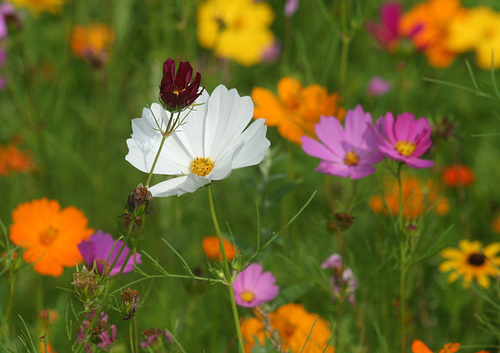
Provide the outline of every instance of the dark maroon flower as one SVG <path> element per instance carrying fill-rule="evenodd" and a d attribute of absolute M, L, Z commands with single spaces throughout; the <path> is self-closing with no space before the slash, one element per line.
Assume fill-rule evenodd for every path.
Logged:
<path fill-rule="evenodd" d="M 162 102 L 166 109 L 172 112 L 179 111 L 191 105 L 201 95 L 203 88 L 200 91 L 201 74 L 197 72 L 193 81 L 190 83 L 192 77 L 193 69 L 189 62 L 180 62 L 177 72 L 175 72 L 175 61 L 169 58 L 165 62 L 163 66 L 163 77 L 160 86 L 160 101 Z"/>

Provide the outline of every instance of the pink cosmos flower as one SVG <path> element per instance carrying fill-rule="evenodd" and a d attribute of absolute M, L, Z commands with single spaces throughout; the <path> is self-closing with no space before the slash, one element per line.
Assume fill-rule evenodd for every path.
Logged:
<path fill-rule="evenodd" d="M 375 76 L 373 77 L 372 77 L 368 84 L 367 88 L 367 92 L 369 95 L 376 96 L 381 96 L 385 94 L 390 91 L 392 87 L 392 83 L 389 81 L 385 80 L 379 76 Z"/>
<path fill-rule="evenodd" d="M 279 294 L 279 287 L 275 283 L 276 279 L 270 271 L 262 272 L 262 266 L 254 262 L 241 272 L 240 272 L 233 283 L 233 287 L 236 303 L 243 307 L 252 308 L 274 299 Z"/>
<path fill-rule="evenodd" d="M 393 1 L 384 3 L 380 10 L 380 23 L 378 24 L 372 21 L 367 22 L 367 29 L 379 43 L 381 46 L 390 51 L 394 50 L 400 37 L 398 28 L 400 19 L 402 14 L 402 7 L 400 3 Z"/>
<path fill-rule="evenodd" d="M 290 17 L 297 11 L 299 3 L 299 0 L 287 0 L 285 4 L 284 13 L 286 17 Z"/>
<path fill-rule="evenodd" d="M 322 173 L 334 175 L 346 178 L 359 179 L 374 173 L 376 168 L 373 165 L 383 160 L 384 156 L 379 151 L 377 147 L 377 140 L 373 133 L 368 127 L 371 126 L 372 120 L 370 113 L 365 113 L 359 104 L 354 110 L 347 111 L 345 122 L 345 131 L 338 119 L 331 117 L 326 117 L 322 116 L 319 123 L 315 125 L 315 131 L 319 141 L 306 136 L 302 136 L 302 148 L 308 154 L 322 160 L 319 165 L 315 170 Z"/>
<path fill-rule="evenodd" d="M 97 347 L 102 349 L 104 351 L 108 351 L 116 340 L 117 329 L 115 325 L 110 325 L 108 322 L 108 316 L 103 312 L 100 313 L 97 321 L 93 319 L 97 312 L 95 311 L 86 314 L 87 319 L 82 321 L 77 337 L 79 343 L 83 340 L 87 342 L 92 341 L 97 343 Z M 85 343 L 85 353 L 92 353 L 92 349 L 89 343 Z M 91 325 L 95 325 L 92 328 Z"/>
<path fill-rule="evenodd" d="M 354 272 L 349 268 L 343 268 L 342 259 L 341 254 L 334 253 L 322 263 L 321 268 L 324 269 L 333 269 L 330 279 L 330 288 L 332 296 L 332 301 L 337 300 L 343 300 L 346 298 L 351 304 L 355 304 L 355 290 L 357 289 L 358 285 Z"/>
<path fill-rule="evenodd" d="M 376 135 L 379 142 L 379 150 L 389 158 L 397 161 L 406 163 L 409 168 L 428 168 L 434 165 L 433 161 L 419 158 L 426 152 L 431 145 L 431 128 L 427 119 L 422 117 L 415 121 L 414 115 L 410 113 L 405 113 L 398 115 L 396 121 L 391 113 L 387 113 L 385 117 L 381 117 L 377 122 L 377 127 L 370 127 Z"/>
<path fill-rule="evenodd" d="M 114 240 L 112 236 L 99 230 L 90 237 L 88 241 L 84 240 L 77 246 L 83 258 L 88 265 L 92 267 L 95 264 L 97 271 L 101 274 L 108 272 L 119 252 L 124 242 L 120 240 Z M 114 275 L 119 273 L 123 265 L 130 250 L 126 245 L 115 265 L 109 274 Z M 133 270 L 135 264 L 141 263 L 141 255 L 136 253 L 129 259 L 123 271 L 123 274 L 130 272 Z"/>
<path fill-rule="evenodd" d="M 321 266 L 322 269 L 338 269 L 342 268 L 342 258 L 340 254 L 336 253 L 334 253 L 323 262 Z"/>

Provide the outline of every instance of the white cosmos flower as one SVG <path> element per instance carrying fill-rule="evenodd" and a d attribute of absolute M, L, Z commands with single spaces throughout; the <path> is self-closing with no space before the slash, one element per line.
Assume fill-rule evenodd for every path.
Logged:
<path fill-rule="evenodd" d="M 264 124 L 264 119 L 258 119 L 247 127 L 252 118 L 254 106 L 249 96 L 240 97 L 235 89 L 228 90 L 225 86 L 219 85 L 210 96 L 205 90 L 196 101 L 192 111 L 186 110 L 181 113 L 181 118 L 189 113 L 184 125 L 166 139 L 153 173 L 165 175 L 174 175 L 178 177 L 161 182 L 149 188 L 154 197 L 179 196 L 185 193 L 191 193 L 214 180 L 226 179 L 234 169 L 255 165 L 261 162 L 270 144 L 266 136 L 267 128 Z M 161 130 L 165 131 L 170 114 L 158 104 L 154 104 L 149 108 L 144 108 L 142 118 L 132 119 L 132 136 L 127 141 L 129 152 L 125 159 L 135 167 L 144 172 L 149 173 L 162 139 Z"/>

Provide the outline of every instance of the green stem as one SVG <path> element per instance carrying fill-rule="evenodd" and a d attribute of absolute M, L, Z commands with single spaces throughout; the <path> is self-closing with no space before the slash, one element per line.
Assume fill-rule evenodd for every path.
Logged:
<path fill-rule="evenodd" d="M 131 353 L 135 353 L 136 351 L 135 349 L 134 338 L 133 321 L 136 321 L 134 320 L 130 320 L 129 323 L 129 335 L 130 345 Z"/>
<path fill-rule="evenodd" d="M 9 326 L 8 324 L 10 321 L 10 317 L 12 309 L 14 295 L 15 283 L 15 275 L 10 274 L 9 279 L 9 294 L 8 299 L 7 306 L 4 317 L 5 323 L 0 329 L 0 341 L 1 343 L 3 337 Z"/>
<path fill-rule="evenodd" d="M 165 131 L 161 131 L 161 124 L 157 122 L 158 126 L 158 128 L 162 134 L 162 139 L 157 153 L 154 160 L 146 182 L 146 187 L 148 187 L 152 177 L 155 167 L 157 163 L 164 144 L 166 139 L 172 134 L 179 125 L 180 113 L 181 112 L 179 112 L 175 121 L 173 121 L 173 117 L 174 113 L 170 111 L 170 118 L 167 124 L 166 130 Z"/>
<path fill-rule="evenodd" d="M 240 353 L 244 353 L 244 347 L 242 335 L 240 325 L 238 313 L 234 296 L 234 293 L 232 285 L 232 278 L 226 254 L 224 248 L 221 234 L 218 222 L 215 211 L 215 205 L 214 207 L 213 197 L 210 184 L 207 188 L 208 192 L 209 206 L 212 219 L 216 232 L 219 241 L 220 251 L 222 255 L 223 259 L 224 272 L 225 282 L 229 289 L 230 299 L 232 312 L 236 330 L 238 341 L 238 348 Z"/>
<path fill-rule="evenodd" d="M 348 58 L 349 48 L 351 37 L 348 31 L 348 12 L 349 0 L 343 0 L 342 5 L 341 26 L 342 26 L 341 30 L 340 37 L 342 43 L 341 56 L 340 68 L 339 81 L 339 90 L 340 94 L 345 94 L 344 89 L 346 78 L 347 72 Z"/>
<path fill-rule="evenodd" d="M 396 231 L 399 236 L 400 248 L 400 267 L 401 271 L 400 276 L 400 284 L 399 288 L 400 306 L 401 335 L 401 353 L 405 353 L 406 349 L 406 325 L 405 321 L 406 313 L 406 278 L 408 269 L 407 266 L 407 251 L 406 232 L 403 231 L 403 212 L 404 214 L 402 195 L 402 184 L 401 171 L 403 163 L 399 163 L 396 175 L 398 186 L 399 196 L 398 194 L 399 210 Z"/>

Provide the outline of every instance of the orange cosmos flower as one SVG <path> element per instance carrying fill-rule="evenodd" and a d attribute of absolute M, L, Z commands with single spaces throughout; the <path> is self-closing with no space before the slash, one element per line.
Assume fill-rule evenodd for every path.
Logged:
<path fill-rule="evenodd" d="M 115 36 L 114 32 L 110 27 L 105 24 L 92 24 L 87 26 L 79 25 L 74 26 L 71 38 L 71 49 L 75 56 L 89 60 L 91 64 L 98 67 L 107 61 L 109 53 L 114 42 Z"/>
<path fill-rule="evenodd" d="M 440 194 L 440 187 L 431 180 L 423 182 L 414 177 L 402 177 L 402 195 L 403 217 L 410 220 L 418 219 L 423 212 L 432 208 L 438 215 L 443 215 L 449 212 L 449 204 L 447 199 Z M 384 190 L 384 196 L 376 195 L 371 197 L 369 203 L 371 208 L 377 213 L 381 213 L 388 214 L 388 211 L 395 216 L 399 214 L 399 188 L 397 182 L 393 180 L 386 183 Z"/>
<path fill-rule="evenodd" d="M 429 0 L 418 4 L 408 12 L 402 16 L 400 23 L 400 30 L 403 36 L 411 37 L 414 44 L 418 49 L 423 50 L 430 65 L 440 68 L 448 67 L 452 62 L 457 53 L 451 50 L 447 44 L 447 40 L 449 29 L 449 25 L 458 15 L 459 17 L 464 9 L 461 7 L 460 0 Z"/>
<path fill-rule="evenodd" d="M 475 176 L 473 171 L 468 167 L 462 164 L 450 166 L 445 169 L 442 175 L 442 180 L 444 184 L 450 187 L 462 187 L 471 186 L 475 180 Z"/>
<path fill-rule="evenodd" d="M 271 327 L 279 332 L 283 351 L 292 352 L 315 353 L 334 353 L 335 349 L 332 346 L 327 348 L 331 333 L 327 322 L 315 314 L 307 312 L 302 305 L 292 303 L 280 307 L 274 312 L 269 314 Z M 245 352 L 250 353 L 253 347 L 258 343 L 262 345 L 264 344 L 265 337 L 269 337 L 270 333 L 264 330 L 264 326 L 260 318 L 250 318 L 242 320 L 241 327 L 242 335 L 245 342 Z"/>
<path fill-rule="evenodd" d="M 316 84 L 310 85 L 304 88 L 298 80 L 290 77 L 284 77 L 278 83 L 278 97 L 270 91 L 264 88 L 256 87 L 252 90 L 251 97 L 255 104 L 254 119 L 265 118 L 267 126 L 277 126 L 280 134 L 285 138 L 297 144 L 301 145 L 301 137 L 305 135 L 315 138 L 314 129 L 315 124 L 319 122 L 320 116 L 334 116 L 341 121 L 345 114 L 345 109 L 339 106 L 340 97 L 338 93 L 329 94 L 325 88 Z"/>
<path fill-rule="evenodd" d="M 500 213 L 499 213 L 492 223 L 491 227 L 494 232 L 499 233 L 500 233 Z"/>
<path fill-rule="evenodd" d="M 60 276 L 63 272 L 63 267 L 73 267 L 77 262 L 81 262 L 82 258 L 77 246 L 82 240 L 87 240 L 94 230 L 87 228 L 87 220 L 81 211 L 72 206 L 62 209 L 57 201 L 42 199 L 24 203 L 18 206 L 12 213 L 13 223 L 10 228 L 10 239 L 16 245 L 20 245 L 26 248 L 22 258 L 28 262 L 36 262 L 33 269 L 43 275 Z"/>
<path fill-rule="evenodd" d="M 33 166 L 33 159 L 30 153 L 22 152 L 17 146 L 19 142 L 19 138 L 14 137 L 6 146 L 0 146 L 0 176 L 9 174 L 13 172 L 27 172 L 31 170 Z"/>
<path fill-rule="evenodd" d="M 220 252 L 220 248 L 218 238 L 217 236 L 208 236 L 203 238 L 202 243 L 202 247 L 208 259 L 218 261 L 222 260 L 222 255 Z M 235 248 L 232 243 L 222 237 L 224 250 L 227 258 L 227 260 L 232 260 L 235 256 Z"/>
<path fill-rule="evenodd" d="M 432 353 L 432 350 L 429 349 L 426 344 L 419 340 L 414 340 L 412 344 L 412 353 Z M 460 343 L 446 343 L 443 348 L 438 352 L 441 353 L 454 353 L 458 351 L 460 346 Z"/>

